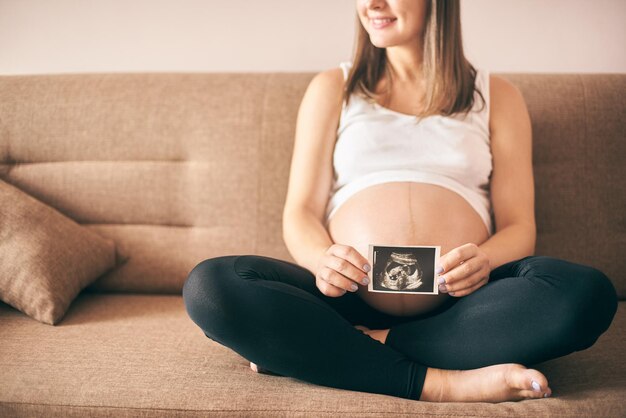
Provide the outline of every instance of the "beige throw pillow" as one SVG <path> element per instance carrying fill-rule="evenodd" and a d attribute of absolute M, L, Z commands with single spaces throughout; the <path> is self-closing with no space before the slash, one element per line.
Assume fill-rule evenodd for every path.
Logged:
<path fill-rule="evenodd" d="M 33 318 L 44 323 L 55 325 L 62 319 L 70 305 L 83 288 L 116 265 L 116 250 L 114 242 L 99 235 L 80 225 L 56 210 L 0 179 L 0 299 Z"/>

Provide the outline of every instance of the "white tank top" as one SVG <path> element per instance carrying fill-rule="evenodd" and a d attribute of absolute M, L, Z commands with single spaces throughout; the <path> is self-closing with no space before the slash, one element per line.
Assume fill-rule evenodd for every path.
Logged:
<path fill-rule="evenodd" d="M 423 118 L 394 111 L 369 100 L 360 94 L 352 94 L 349 105 L 343 104 L 333 156 L 334 177 L 326 210 L 326 226 L 339 207 L 357 192 L 375 184 L 403 181 L 430 183 L 444 187 L 455 192 L 465 199 L 482 218 L 489 235 L 493 235 L 492 218 L 493 214 L 490 199 L 490 180 L 492 169 L 492 158 L 490 146 L 489 115 L 489 74 L 487 70 L 477 68 L 476 87 L 481 91 L 486 102 L 482 111 L 483 102 L 476 91 L 474 106 L 467 115 L 460 113 L 450 116 L 434 115 Z M 340 63 L 346 80 L 351 61 Z"/>

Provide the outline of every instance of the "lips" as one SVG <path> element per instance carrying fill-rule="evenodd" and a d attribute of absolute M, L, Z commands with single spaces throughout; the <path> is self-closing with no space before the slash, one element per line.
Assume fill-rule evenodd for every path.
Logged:
<path fill-rule="evenodd" d="M 381 29 L 393 24 L 397 19 L 398 18 L 387 17 L 389 18 L 370 18 L 371 25 L 376 29 Z"/>

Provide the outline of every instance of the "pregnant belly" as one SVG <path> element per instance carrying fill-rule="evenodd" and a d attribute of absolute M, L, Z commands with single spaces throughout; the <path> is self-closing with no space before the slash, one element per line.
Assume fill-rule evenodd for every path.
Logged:
<path fill-rule="evenodd" d="M 370 245 L 436 245 L 441 246 L 440 256 L 457 247 L 470 242 L 479 245 L 488 239 L 488 234 L 482 219 L 469 203 L 458 194 L 441 186 L 424 183 L 408 182 L 391 182 L 371 186 L 354 194 L 338 209 L 328 223 L 328 231 L 334 243 L 352 246 L 367 259 Z M 357 293 L 367 304 L 384 313 L 399 316 L 411 316 L 429 312 L 444 303 L 450 296 L 444 293 L 437 295 L 417 295 L 368 292 L 367 286 L 359 286 Z"/>

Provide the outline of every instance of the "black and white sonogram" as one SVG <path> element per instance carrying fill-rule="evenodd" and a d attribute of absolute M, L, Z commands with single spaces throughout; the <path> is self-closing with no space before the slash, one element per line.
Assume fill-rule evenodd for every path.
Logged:
<path fill-rule="evenodd" d="M 417 294 L 439 294 L 438 285 L 435 279 L 435 266 L 440 254 L 440 246 L 385 246 L 369 244 L 369 258 L 371 262 L 372 270 L 368 273 L 370 280 L 368 287 L 369 292 Z"/>

